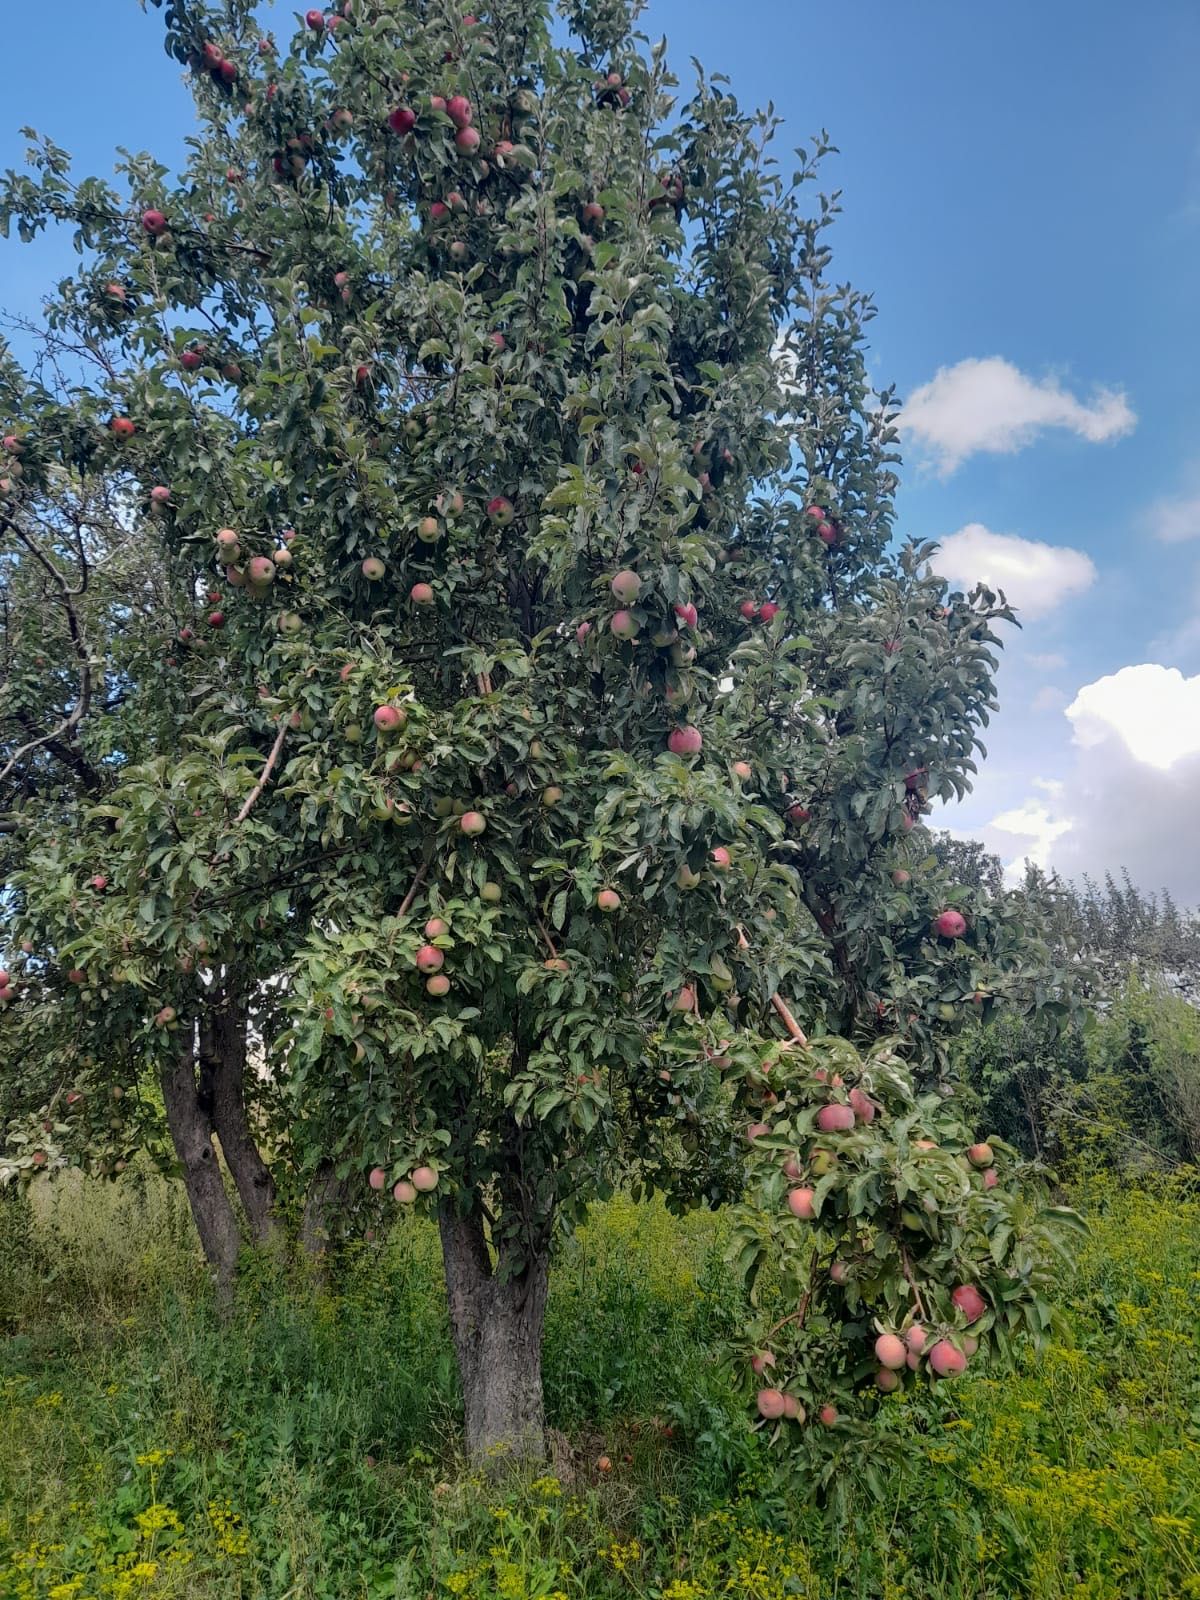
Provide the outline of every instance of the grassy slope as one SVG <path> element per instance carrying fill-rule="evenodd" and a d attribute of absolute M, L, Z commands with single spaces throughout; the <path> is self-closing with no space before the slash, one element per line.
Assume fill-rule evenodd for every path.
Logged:
<path fill-rule="evenodd" d="M 839 1429 L 821 1435 L 820 1450 L 841 1453 L 846 1496 L 835 1519 L 814 1510 L 755 1432 L 720 1356 L 722 1333 L 738 1315 L 721 1263 L 721 1219 L 671 1220 L 661 1209 L 614 1202 L 564 1251 L 555 1276 L 547 1337 L 547 1388 L 553 1423 L 570 1434 L 551 1475 L 496 1491 L 455 1471 L 455 1394 L 432 1230 L 411 1220 L 357 1258 L 338 1296 L 289 1291 L 265 1276 L 247 1287 L 233 1328 L 218 1329 L 208 1312 L 178 1193 L 158 1183 L 42 1192 L 34 1219 L 11 1201 L 0 1204 L 0 1585 L 3 1600 L 183 1596 L 206 1600 L 467 1596 L 471 1600 L 826 1596 L 1200 1598 L 1200 1375 L 1194 1334 L 1200 1310 L 1200 1203 L 1183 1186 L 1160 1196 L 1095 1192 L 1087 1207 L 1094 1232 L 1065 1291 L 1066 1334 L 1050 1353 L 1010 1375 L 984 1369 L 930 1397 L 887 1401 L 871 1434 Z M 861 1471 L 875 1459 L 884 1497 L 867 1493 Z"/>

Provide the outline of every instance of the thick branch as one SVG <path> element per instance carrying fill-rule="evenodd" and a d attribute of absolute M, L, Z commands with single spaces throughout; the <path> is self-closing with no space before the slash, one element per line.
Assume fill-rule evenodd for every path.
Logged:
<path fill-rule="evenodd" d="M 285 740 L 288 723 L 286 719 L 281 722 L 273 745 L 259 779 L 243 804 L 235 819 L 235 825 L 242 823 L 247 817 L 266 786 L 277 763 Z"/>

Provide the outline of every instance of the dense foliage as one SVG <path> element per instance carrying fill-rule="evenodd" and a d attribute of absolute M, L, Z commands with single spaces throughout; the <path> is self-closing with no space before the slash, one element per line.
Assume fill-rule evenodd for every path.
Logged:
<path fill-rule="evenodd" d="M 930 546 L 891 547 L 895 403 L 867 386 L 863 341 L 870 301 L 827 282 L 830 201 L 805 202 L 823 142 L 787 173 L 770 154 L 774 125 L 703 74 L 687 98 L 619 0 L 564 5 L 565 44 L 545 3 L 499 0 L 480 19 L 425 0 L 371 0 L 303 18 L 285 41 L 261 35 L 249 8 L 169 0 L 166 45 L 193 73 L 203 134 L 177 179 L 146 155 L 122 162 L 123 189 L 73 176 L 65 153 L 35 137 L 27 170 L 0 183 L 0 223 L 27 238 L 55 224 L 72 228 L 82 261 L 48 302 L 46 340 L 76 359 L 26 372 L 4 362 L 4 655 L 18 692 L 3 708 L 5 826 L 10 844 L 8 1059 L 20 1063 L 5 1175 L 86 1159 L 115 1174 L 142 1143 L 175 1155 L 208 1259 L 228 1295 L 243 1235 L 216 1157 L 218 1139 L 252 1239 L 266 1244 L 304 1204 L 303 1233 L 321 1240 L 350 1206 L 436 1206 L 471 1448 L 541 1449 L 540 1342 L 551 1240 L 620 1183 L 663 1189 L 680 1208 L 737 1197 L 751 1119 L 820 1178 L 806 1134 L 825 1130 L 838 1181 L 817 1183 L 840 1245 L 874 1254 L 871 1313 L 886 1338 L 937 1311 L 931 1370 L 949 1376 L 981 1334 L 1049 1323 L 1020 1199 L 961 1168 L 972 1133 L 938 1106 L 955 1034 L 1000 1007 L 1061 1020 L 1061 970 L 1027 899 L 949 875 L 929 849 L 921 816 L 968 786 L 991 710 L 1003 605 L 985 588 L 959 595 L 927 571 Z M 776 1081 L 809 1083 L 831 1042 L 840 1070 L 796 1102 Z M 919 1129 L 946 1150 L 910 1176 L 905 1141 Z M 810 1230 L 791 1214 L 789 1251 Z"/>

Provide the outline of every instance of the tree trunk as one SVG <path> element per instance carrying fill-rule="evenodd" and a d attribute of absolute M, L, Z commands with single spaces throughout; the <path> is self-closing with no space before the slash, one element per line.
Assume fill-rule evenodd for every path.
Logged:
<path fill-rule="evenodd" d="M 338 1180 L 333 1163 L 323 1162 L 314 1175 L 306 1196 L 300 1223 L 300 1244 L 316 1274 L 323 1278 L 325 1274 L 325 1259 L 330 1240 L 332 1223 L 349 1200 L 350 1180 Z"/>
<path fill-rule="evenodd" d="M 163 1067 L 161 1081 L 168 1127 L 182 1170 L 184 1185 L 206 1260 L 214 1275 L 220 1298 L 228 1302 L 234 1282 L 241 1240 L 236 1216 L 225 1187 L 213 1140 L 213 1124 L 201 1100 L 197 1078 L 194 1027 L 187 1022 L 179 1037 L 174 1063 Z"/>
<path fill-rule="evenodd" d="M 467 1454 L 493 1470 L 506 1464 L 537 1462 L 545 1459 L 545 1428 L 541 1360 L 541 1347 L 548 1282 L 548 1248 L 537 1253 L 516 1272 L 506 1275 L 503 1261 L 493 1264 L 479 1215 L 459 1216 L 444 1202 L 439 1217 L 451 1326 L 464 1395 Z"/>
<path fill-rule="evenodd" d="M 276 1232 L 274 1182 L 250 1129 L 244 1097 L 244 1083 L 247 1066 L 246 1017 L 245 1007 L 228 1000 L 203 1015 L 200 1025 L 199 1044 L 202 1089 L 223 1156 L 233 1178 L 248 1224 L 251 1237 L 256 1244 L 268 1243 Z"/>

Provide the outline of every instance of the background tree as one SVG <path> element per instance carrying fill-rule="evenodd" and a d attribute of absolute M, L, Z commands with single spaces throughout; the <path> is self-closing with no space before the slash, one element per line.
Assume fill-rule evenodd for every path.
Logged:
<path fill-rule="evenodd" d="M 446 4 L 373 1 L 307 17 L 283 48 L 260 36 L 248 8 L 170 1 L 167 48 L 193 71 L 204 132 L 177 183 L 147 155 L 123 163 L 126 192 L 71 177 L 65 155 L 43 140 L 0 191 L 0 217 L 27 236 L 57 220 L 74 227 L 86 265 L 60 288 L 48 316 L 105 356 L 65 406 L 34 392 L 14 410 L 12 441 L 26 476 L 9 488 L 5 523 L 19 540 L 32 495 L 81 456 L 140 507 L 170 491 L 150 529 L 189 603 L 166 674 L 142 675 L 141 692 L 170 725 L 101 798 L 77 796 L 53 819 L 21 804 L 17 931 L 54 967 L 53 991 L 81 1027 L 119 1028 L 155 1064 L 197 1222 L 224 1281 L 232 1269 L 209 1128 L 197 1119 L 196 1022 L 216 980 L 270 996 L 287 1020 L 268 1057 L 305 1168 L 437 1207 L 470 1450 L 541 1450 L 540 1338 L 552 1237 L 621 1180 L 664 1186 L 681 1206 L 738 1193 L 746 1116 L 779 1113 L 793 1161 L 863 1163 L 847 1213 L 883 1237 L 893 1221 L 871 1176 L 916 1126 L 909 1072 L 941 1073 L 946 1033 L 999 997 L 1032 1007 L 1054 986 L 1048 955 L 1005 899 L 947 880 L 921 840 L 927 800 L 963 791 L 991 705 L 1000 607 L 986 591 L 954 596 L 924 570 L 930 546 L 890 555 L 894 403 L 867 390 L 861 342 L 870 303 L 826 284 L 828 201 L 809 219 L 800 206 L 812 159 L 784 174 L 769 153 L 774 124 L 704 76 L 681 105 L 661 47 L 643 51 L 624 0 L 565 5 L 570 44 L 557 44 L 548 5 L 499 0 L 481 20 Z M 1014 1200 L 954 1164 L 934 1247 L 883 1254 L 862 1307 L 893 1325 L 903 1296 L 925 1292 L 956 1370 L 965 1326 L 1046 1325 L 1036 1279 L 1021 1269 L 967 1318 L 948 1288 L 987 1237 L 997 1269 L 1033 1246 Z M 815 1035 L 899 1036 L 905 1052 L 870 1056 L 778 1096 L 763 1077 L 807 1048 L 797 1012 Z M 857 1310 L 840 1337 L 865 1335 Z"/>

